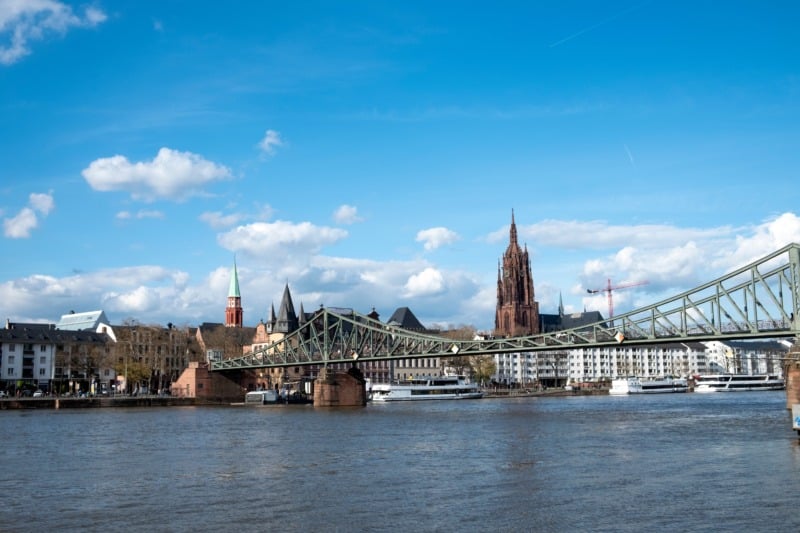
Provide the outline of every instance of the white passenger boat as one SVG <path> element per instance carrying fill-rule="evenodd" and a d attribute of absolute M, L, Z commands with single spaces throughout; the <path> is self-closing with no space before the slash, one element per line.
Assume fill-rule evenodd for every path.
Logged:
<path fill-rule="evenodd" d="M 783 390 L 786 386 L 783 378 L 775 375 L 713 374 L 714 375 L 700 375 L 695 378 L 695 382 L 694 391 L 699 393 L 718 392 L 755 391 L 764 390 Z"/>
<path fill-rule="evenodd" d="M 678 393 L 683 393 L 688 391 L 688 384 L 687 380 L 682 378 L 642 379 L 635 377 L 626 377 L 612 380 L 612 386 L 608 393 L 612 395 L 643 394 Z"/>
<path fill-rule="evenodd" d="M 473 399 L 481 398 L 483 394 L 477 383 L 468 382 L 464 376 L 428 376 L 387 383 L 373 384 L 371 388 L 371 400 L 376 402 L 399 401 Z"/>
<path fill-rule="evenodd" d="M 265 390 L 251 391 L 246 393 L 245 400 L 245 405 L 260 405 L 275 404 L 279 402 L 279 394 L 274 390 L 269 389 Z"/>

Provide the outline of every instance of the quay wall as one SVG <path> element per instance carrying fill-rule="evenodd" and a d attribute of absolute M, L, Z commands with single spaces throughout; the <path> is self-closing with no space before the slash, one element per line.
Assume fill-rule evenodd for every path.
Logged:
<path fill-rule="evenodd" d="M 81 398 L 55 398 L 51 397 L 37 398 L 16 398 L 0 399 L 0 410 L 15 409 L 63 409 L 86 408 L 134 407 L 189 406 L 198 404 L 195 398 L 177 398 L 166 396 L 141 396 L 129 397 L 103 397 Z"/>

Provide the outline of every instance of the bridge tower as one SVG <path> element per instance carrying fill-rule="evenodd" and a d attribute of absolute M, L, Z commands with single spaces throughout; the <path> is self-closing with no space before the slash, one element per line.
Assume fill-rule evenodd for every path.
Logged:
<path fill-rule="evenodd" d="M 241 303 L 241 297 L 239 288 L 238 275 L 235 259 L 231 275 L 225 318 L 225 327 L 240 328 L 243 326 L 243 309 Z"/>
<path fill-rule="evenodd" d="M 497 301 L 495 325 L 496 334 L 506 336 L 519 336 L 535 334 L 540 332 L 540 325 L 538 303 L 534 298 L 534 288 L 530 262 L 527 246 L 520 248 L 518 241 L 513 209 L 512 212 L 509 240 L 509 244 L 502 258 L 502 265 L 498 269 L 497 292 Z"/>

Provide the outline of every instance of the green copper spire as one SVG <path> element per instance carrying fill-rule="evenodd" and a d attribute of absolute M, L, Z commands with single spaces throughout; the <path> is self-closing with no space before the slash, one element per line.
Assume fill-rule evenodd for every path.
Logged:
<path fill-rule="evenodd" d="M 240 296 L 239 284 L 238 279 L 238 275 L 236 266 L 235 257 L 234 256 L 234 261 L 232 273 L 230 282 L 229 291 L 228 297 L 235 297 L 239 298 Z"/>

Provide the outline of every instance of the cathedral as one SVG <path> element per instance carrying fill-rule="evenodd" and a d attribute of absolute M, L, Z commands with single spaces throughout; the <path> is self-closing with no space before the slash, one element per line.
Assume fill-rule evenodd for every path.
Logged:
<path fill-rule="evenodd" d="M 518 243 L 517 230 L 512 209 L 509 243 L 498 267 L 497 298 L 495 325 L 495 335 L 508 337 L 531 335 L 582 327 L 588 324 L 603 321 L 602 315 L 596 311 L 575 313 L 568 315 L 564 314 L 563 304 L 559 303 L 558 314 L 540 314 L 539 303 L 535 300 L 533 278 L 527 245 L 521 248 Z"/>
<path fill-rule="evenodd" d="M 499 336 L 520 336 L 536 334 L 540 332 L 540 323 L 538 303 L 534 298 L 534 288 L 530 262 L 527 246 L 520 248 L 518 242 L 513 210 L 512 211 L 509 244 L 502 258 L 502 265 L 498 265 L 497 296 L 497 302 L 495 322 L 495 334 Z"/>

